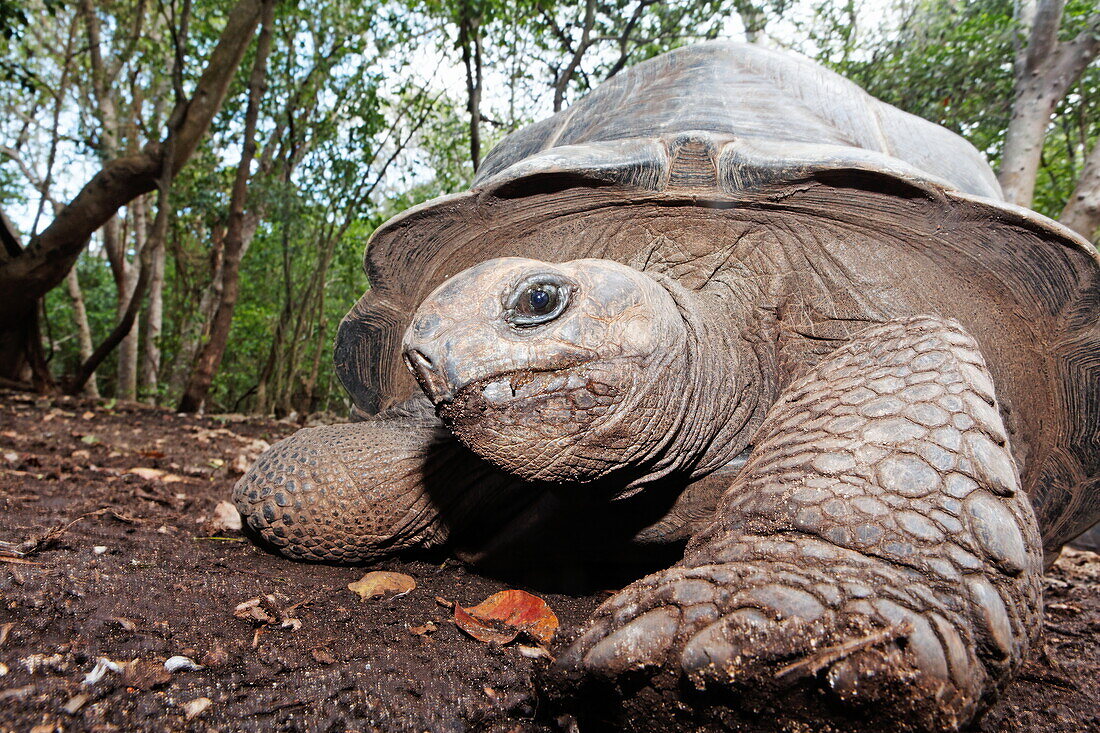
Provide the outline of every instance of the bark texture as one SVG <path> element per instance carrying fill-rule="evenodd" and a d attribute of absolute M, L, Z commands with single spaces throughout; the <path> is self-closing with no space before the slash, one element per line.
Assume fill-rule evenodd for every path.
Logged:
<path fill-rule="evenodd" d="M 141 152 L 110 160 L 57 215 L 48 227 L 32 239 L 26 247 L 15 252 L 6 247 L 0 254 L 0 340 L 3 345 L 4 358 L 0 360 L 0 377 L 19 379 L 29 358 L 33 358 L 25 333 L 40 300 L 49 290 L 62 282 L 92 235 L 113 217 L 119 208 L 141 195 L 153 190 L 164 171 L 173 177 L 193 154 L 222 103 L 259 20 L 261 0 L 240 0 L 230 12 L 224 29 L 192 96 L 173 112 L 165 138 L 160 142 L 147 144 Z"/>
<path fill-rule="evenodd" d="M 66 282 L 74 313 L 74 321 L 77 328 L 79 347 L 79 354 L 82 362 L 88 360 L 93 352 L 93 345 L 83 296 L 75 266 L 69 272 L 66 278 Z M 83 392 L 86 397 L 100 398 L 96 376 L 92 373 L 84 386 Z"/>
<path fill-rule="evenodd" d="M 1100 232 L 1100 139 L 1094 145 L 1075 188 L 1060 217 L 1061 222 L 1091 241 L 1096 242 Z"/>
<path fill-rule="evenodd" d="M 256 55 L 249 83 L 249 94 L 244 131 L 244 144 L 232 191 L 222 270 L 222 287 L 221 298 L 214 315 L 209 338 L 200 350 L 186 387 L 180 400 L 179 408 L 180 412 L 194 412 L 202 408 L 216 372 L 224 354 L 239 293 L 239 268 L 243 254 L 254 234 L 259 221 L 254 214 L 246 211 L 252 163 L 257 149 L 256 134 L 260 106 L 266 84 L 267 59 L 270 51 L 275 0 L 264 0 L 262 12 L 262 25 L 258 41 Z"/>
<path fill-rule="evenodd" d="M 1027 44 L 1018 53 L 1012 117 L 1007 131 L 999 181 L 1007 201 L 1026 207 L 1031 204 L 1046 131 L 1055 107 L 1100 51 L 1100 12 L 1092 18 L 1089 27 L 1070 41 L 1058 41 L 1058 35 L 1064 8 L 1064 0 L 1041 0 L 1035 9 L 1034 17 L 1027 35 Z"/>

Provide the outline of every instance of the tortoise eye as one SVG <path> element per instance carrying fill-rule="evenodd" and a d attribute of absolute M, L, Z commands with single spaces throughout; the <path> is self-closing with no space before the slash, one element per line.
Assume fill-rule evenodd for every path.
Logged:
<path fill-rule="evenodd" d="M 524 292 L 517 304 L 516 313 L 525 316 L 545 315 L 554 309 L 558 300 L 558 288 L 548 284 L 543 284 L 530 287 Z"/>
<path fill-rule="evenodd" d="M 570 291 L 570 285 L 554 275 L 546 274 L 525 279 L 512 293 L 505 302 L 506 314 L 504 318 L 514 326 L 529 327 L 545 323 L 559 316 L 567 304 Z"/>

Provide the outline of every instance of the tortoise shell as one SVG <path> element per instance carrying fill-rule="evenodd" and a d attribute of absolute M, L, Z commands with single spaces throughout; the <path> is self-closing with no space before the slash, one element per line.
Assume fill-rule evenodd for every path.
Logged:
<path fill-rule="evenodd" d="M 674 277 L 686 287 L 733 299 L 745 296 L 748 279 L 780 336 L 780 384 L 792 381 L 856 332 L 874 323 L 915 312 L 957 318 L 980 342 L 994 378 L 1024 485 L 1032 499 L 1050 551 L 1100 519 L 1100 258 L 1091 245 L 1057 222 L 1004 202 L 994 174 L 979 152 L 962 138 L 939 126 L 875 100 L 853 83 L 798 56 L 745 44 L 713 42 L 677 50 L 633 67 L 605 83 L 567 110 L 509 135 L 488 155 L 470 190 L 416 205 L 380 227 L 368 245 L 364 264 L 371 287 L 339 326 L 334 365 L 361 418 L 419 394 L 401 359 L 400 340 L 419 303 L 444 280 L 481 261 L 510 255 L 553 261 L 603 257 Z"/>

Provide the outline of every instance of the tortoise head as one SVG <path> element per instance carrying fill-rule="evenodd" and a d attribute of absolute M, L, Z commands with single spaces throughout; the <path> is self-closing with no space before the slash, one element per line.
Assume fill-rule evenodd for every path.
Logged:
<path fill-rule="evenodd" d="M 488 260 L 449 279 L 427 297 L 417 311 L 404 337 L 405 360 L 447 426 L 473 451 L 506 470 L 533 481 L 593 481 L 623 467 L 643 463 L 674 437 L 679 416 L 670 406 L 670 391 L 677 389 L 689 330 L 676 300 L 662 284 L 635 269 L 608 260 L 584 259 L 556 265 L 518 257 Z"/>

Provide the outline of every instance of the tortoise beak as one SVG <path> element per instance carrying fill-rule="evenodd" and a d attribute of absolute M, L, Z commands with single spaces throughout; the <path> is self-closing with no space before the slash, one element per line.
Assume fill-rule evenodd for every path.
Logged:
<path fill-rule="evenodd" d="M 406 364 L 417 380 L 423 390 L 434 404 L 438 405 L 443 402 L 449 402 L 453 400 L 455 389 L 450 382 L 438 367 L 438 360 L 434 360 L 422 351 L 414 347 L 405 350 L 404 356 Z"/>

